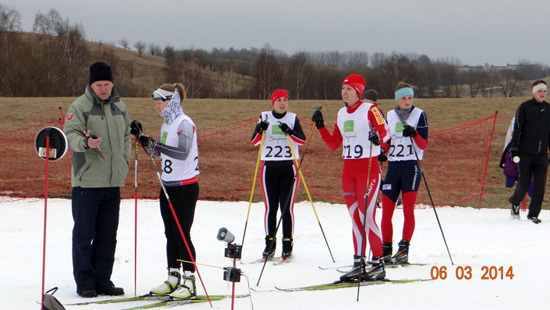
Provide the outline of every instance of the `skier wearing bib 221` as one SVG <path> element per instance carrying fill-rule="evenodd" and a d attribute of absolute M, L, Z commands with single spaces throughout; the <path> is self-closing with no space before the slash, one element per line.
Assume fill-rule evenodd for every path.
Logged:
<path fill-rule="evenodd" d="M 383 253 L 385 262 L 389 262 L 401 264 L 408 262 L 409 244 L 415 228 L 414 208 L 419 185 L 422 177 L 417 160 L 423 160 L 423 150 L 427 147 L 428 131 L 428 125 L 425 113 L 413 105 L 414 93 L 412 86 L 401 81 L 396 88 L 395 97 L 397 104 L 394 110 L 388 111 L 387 120 L 391 136 L 388 155 L 388 168 L 382 189 L 382 203 L 383 209 L 381 225 L 383 237 Z M 392 218 L 400 191 L 402 196 L 404 219 L 404 225 L 401 239 L 397 253 L 392 257 L 392 243 L 393 233 Z"/>
<path fill-rule="evenodd" d="M 265 135 L 261 152 L 261 162 L 260 179 L 266 210 L 264 218 L 266 248 L 262 254 L 264 259 L 273 258 L 276 246 L 276 238 L 275 233 L 277 222 L 277 211 L 279 207 L 283 213 L 282 225 L 283 225 L 282 259 L 286 260 L 292 256 L 293 242 L 294 218 L 293 208 L 296 191 L 300 180 L 292 153 L 296 156 L 296 160 L 299 160 L 298 146 L 305 143 L 305 135 L 296 114 L 287 112 L 289 102 L 287 90 L 277 90 L 270 96 L 273 110 L 262 112 L 258 123 L 256 126 L 251 140 L 254 145 L 260 145 L 262 134 Z M 290 147 L 285 135 L 291 139 Z"/>

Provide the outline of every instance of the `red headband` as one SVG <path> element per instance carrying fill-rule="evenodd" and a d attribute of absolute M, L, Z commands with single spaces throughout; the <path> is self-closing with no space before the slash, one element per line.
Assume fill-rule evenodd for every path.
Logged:
<path fill-rule="evenodd" d="M 288 100 L 288 95 L 287 91 L 283 90 L 276 90 L 276 91 L 272 93 L 271 98 L 272 105 L 274 105 L 275 101 L 279 98 L 282 97 L 286 97 Z"/>

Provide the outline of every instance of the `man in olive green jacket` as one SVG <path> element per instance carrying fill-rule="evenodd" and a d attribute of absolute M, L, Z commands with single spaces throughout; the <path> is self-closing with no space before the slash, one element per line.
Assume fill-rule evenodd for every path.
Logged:
<path fill-rule="evenodd" d="M 124 295 L 124 290 L 114 285 L 110 278 L 112 273 L 116 243 L 116 237 L 119 219 L 120 197 L 120 187 L 124 185 L 129 166 L 131 148 L 130 129 L 130 119 L 125 105 L 119 98 L 118 92 L 114 89 L 111 68 L 105 63 L 97 62 L 90 66 L 90 79 L 84 95 L 76 99 L 68 109 L 64 131 L 68 138 L 72 153 L 72 211 L 74 220 L 72 253 L 73 257 L 73 272 L 77 287 L 77 293 L 83 297 L 94 297 L 99 294 L 110 295 Z"/>

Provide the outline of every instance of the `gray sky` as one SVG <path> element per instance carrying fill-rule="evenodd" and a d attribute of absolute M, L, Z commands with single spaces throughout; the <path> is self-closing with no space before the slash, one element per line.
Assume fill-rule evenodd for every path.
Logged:
<path fill-rule="evenodd" d="M 496 65 L 514 64 L 521 60 L 550 64 L 550 39 L 548 33 L 550 22 L 550 4 L 541 0 L 378 0 L 149 0 L 52 0 L 46 1 L 32 0 L 0 0 L 1 4 L 17 9 L 22 14 L 22 29 L 30 32 L 37 12 L 46 13 L 53 7 L 72 24 L 82 23 L 88 40 L 118 43 L 121 38 L 126 38 L 132 47 L 138 39 L 147 44 L 155 43 L 163 47 L 168 44 L 176 48 L 238 48 L 263 47 L 266 43 L 290 55 L 297 51 L 365 51 L 371 54 L 380 52 L 388 54 L 392 52 L 425 54 L 433 60 L 445 57 L 459 59 L 463 65 L 475 65 L 488 63 Z"/>

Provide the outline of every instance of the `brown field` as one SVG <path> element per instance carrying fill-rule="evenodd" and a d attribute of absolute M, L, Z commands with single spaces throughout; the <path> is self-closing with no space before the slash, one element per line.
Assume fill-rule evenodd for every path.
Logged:
<path fill-rule="evenodd" d="M 498 166 L 507 128 L 516 108 L 520 103 L 529 98 L 492 98 L 424 99 L 417 99 L 415 105 L 426 112 L 431 130 L 435 130 L 453 127 L 458 123 L 470 121 L 488 117 L 498 111 L 499 115 L 497 122 L 492 146 L 487 179 L 487 194 L 483 196 L 482 207 L 493 208 L 508 208 L 507 198 L 511 195 L 511 189 L 504 188 L 504 177 Z M 216 127 L 257 116 L 262 111 L 271 109 L 270 101 L 264 100 L 192 99 L 188 99 L 183 104 L 184 110 L 195 122 L 200 133 L 200 129 Z M 14 128 L 27 125 L 29 119 L 34 119 L 43 114 L 49 114 L 61 107 L 64 113 L 75 98 L 0 98 L 0 107 L 2 112 L 0 116 L 0 125 L 13 124 Z M 160 116 L 153 110 L 152 101 L 147 98 L 122 98 L 129 110 L 131 118 L 141 121 L 146 131 L 154 131 L 159 130 L 162 120 Z M 309 119 L 314 109 L 319 106 L 323 106 L 323 112 L 327 124 L 333 124 L 337 111 L 343 106 L 341 101 L 327 101 L 309 100 L 295 101 L 291 100 L 289 109 L 301 117 Z M 394 108 L 396 103 L 392 100 L 381 100 L 379 104 L 384 113 Z M 466 145 L 457 153 L 467 151 L 468 146 Z M 542 208 L 548 208 L 547 199 Z M 477 202 L 473 202 L 469 205 L 477 206 Z M 314 135 L 313 139 L 318 139 L 319 135 Z M 428 183 L 431 176 L 427 175 Z"/>

